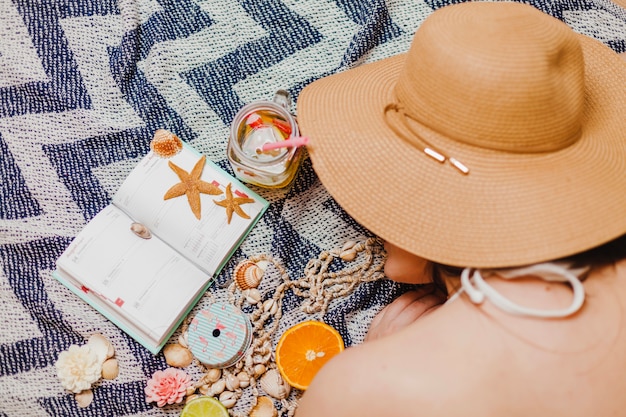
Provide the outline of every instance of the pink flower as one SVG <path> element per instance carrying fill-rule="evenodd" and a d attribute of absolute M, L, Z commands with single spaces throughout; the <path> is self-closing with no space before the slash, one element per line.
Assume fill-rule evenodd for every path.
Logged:
<path fill-rule="evenodd" d="M 147 402 L 156 402 L 159 407 L 169 404 L 180 403 L 186 394 L 187 388 L 192 385 L 190 378 L 184 371 L 174 368 L 168 368 L 163 371 L 156 371 L 148 382 L 145 391 Z"/>

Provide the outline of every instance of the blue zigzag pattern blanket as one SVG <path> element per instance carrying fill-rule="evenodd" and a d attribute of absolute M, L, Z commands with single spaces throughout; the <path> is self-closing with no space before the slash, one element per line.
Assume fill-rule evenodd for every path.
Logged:
<path fill-rule="evenodd" d="M 230 172 L 225 155 L 228 127 L 236 111 L 251 100 L 271 98 L 277 89 L 287 89 L 296 100 L 303 86 L 320 77 L 406 51 L 416 29 L 432 11 L 455 0 L 74 0 L 0 0 L 0 416 L 141 416 L 178 415 L 181 407 L 158 407 L 145 401 L 143 390 L 153 372 L 166 367 L 163 355 L 152 355 L 50 277 L 56 259 L 84 224 L 108 203 L 126 175 L 147 150 L 154 131 L 162 127 L 174 132 Z M 300 277 L 309 259 L 350 239 L 355 240 L 369 235 L 330 198 L 307 160 L 294 184 L 287 190 L 260 193 L 271 202 L 271 207 L 217 281 L 223 280 L 238 260 L 264 252 L 280 259 L 292 277 Z M 114 343 L 121 369 L 119 378 L 96 385 L 93 405 L 82 410 L 60 384 L 53 366 L 60 352 L 72 344 L 82 344 L 93 333 L 103 333 Z M 626 11 L 608 0 L 529 0 L 530 4 L 570 25 L 574 30 L 598 39 L 617 52 L 626 52 Z M 359 286 L 355 292 L 333 304 L 324 319 L 339 329 L 348 346 L 362 341 L 370 319 L 404 289 L 384 279 Z M 292 322 L 301 321 L 294 296 L 284 304 Z"/>

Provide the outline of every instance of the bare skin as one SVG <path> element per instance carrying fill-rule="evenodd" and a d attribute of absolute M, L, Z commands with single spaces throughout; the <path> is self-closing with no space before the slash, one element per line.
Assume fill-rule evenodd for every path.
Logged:
<path fill-rule="evenodd" d="M 476 306 L 465 295 L 442 306 L 435 292 L 423 290 L 389 305 L 372 324 L 367 342 L 349 349 L 334 358 L 320 371 L 300 402 L 297 417 L 328 415 L 364 417 L 373 416 L 461 416 L 465 417 L 514 416 L 552 417 L 557 416 L 624 416 L 626 400 L 622 394 L 626 388 L 626 316 L 626 260 L 593 273 L 584 281 L 587 296 L 584 307 L 573 316 L 563 319 L 541 319 L 516 317 L 503 312 L 487 302 Z M 512 282 L 493 277 L 487 279 L 492 286 L 515 302 L 531 307 L 549 309 L 563 308 L 571 302 L 571 290 L 563 283 L 547 283 L 530 277 Z M 458 285 L 458 278 L 443 277 L 451 293 Z M 425 283 L 425 277 L 419 274 L 414 279 Z M 400 257 L 405 266 L 411 259 Z M 394 255 L 387 259 L 394 264 Z"/>

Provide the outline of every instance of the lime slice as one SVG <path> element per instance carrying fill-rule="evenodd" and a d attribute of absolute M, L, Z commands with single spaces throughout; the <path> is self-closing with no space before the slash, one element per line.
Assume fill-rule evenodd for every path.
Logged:
<path fill-rule="evenodd" d="M 215 398 L 210 396 L 200 396 L 187 403 L 181 412 L 180 417 L 229 417 L 229 414 L 227 410 L 221 402 Z"/>

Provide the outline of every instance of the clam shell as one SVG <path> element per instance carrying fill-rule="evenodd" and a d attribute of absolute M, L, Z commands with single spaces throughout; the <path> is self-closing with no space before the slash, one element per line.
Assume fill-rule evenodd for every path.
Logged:
<path fill-rule="evenodd" d="M 285 382 L 282 377 L 276 369 L 270 369 L 262 376 L 260 381 L 260 385 L 264 392 L 274 398 L 281 400 L 287 398 L 289 394 L 291 389 L 290 385 Z"/>
<path fill-rule="evenodd" d="M 163 158 L 169 158 L 179 153 L 183 147 L 181 139 L 173 133 L 164 129 L 158 129 L 155 133 L 150 143 L 151 150 L 157 155 Z"/>
<path fill-rule="evenodd" d="M 97 333 L 89 337 L 87 344 L 91 351 L 95 353 L 101 363 L 110 358 L 114 356 L 114 350 L 113 346 L 109 340 L 105 338 L 102 334 Z"/>
<path fill-rule="evenodd" d="M 193 357 L 192 352 L 187 348 L 178 343 L 174 343 L 166 346 L 163 351 L 167 364 L 173 367 L 182 368 L 186 367 L 192 363 Z"/>
<path fill-rule="evenodd" d="M 266 396 L 261 396 L 257 398 L 257 402 L 255 406 L 251 410 L 249 414 L 250 417 L 277 417 L 277 411 L 275 407 L 272 399 Z"/>
<path fill-rule="evenodd" d="M 87 407 L 92 403 L 94 396 L 93 391 L 90 389 L 86 389 L 88 390 L 84 390 L 79 393 L 75 394 L 75 399 L 77 403 L 78 407 L 83 408 Z"/>
<path fill-rule="evenodd" d="M 264 274 L 264 270 L 260 266 L 253 262 L 248 260 L 245 260 L 237 265 L 233 273 L 236 284 L 240 290 L 252 289 L 258 287 Z"/>
<path fill-rule="evenodd" d="M 102 366 L 102 370 L 101 374 L 104 379 L 111 380 L 115 379 L 119 373 L 119 365 L 117 359 L 113 358 L 109 358 L 104 362 Z"/>

